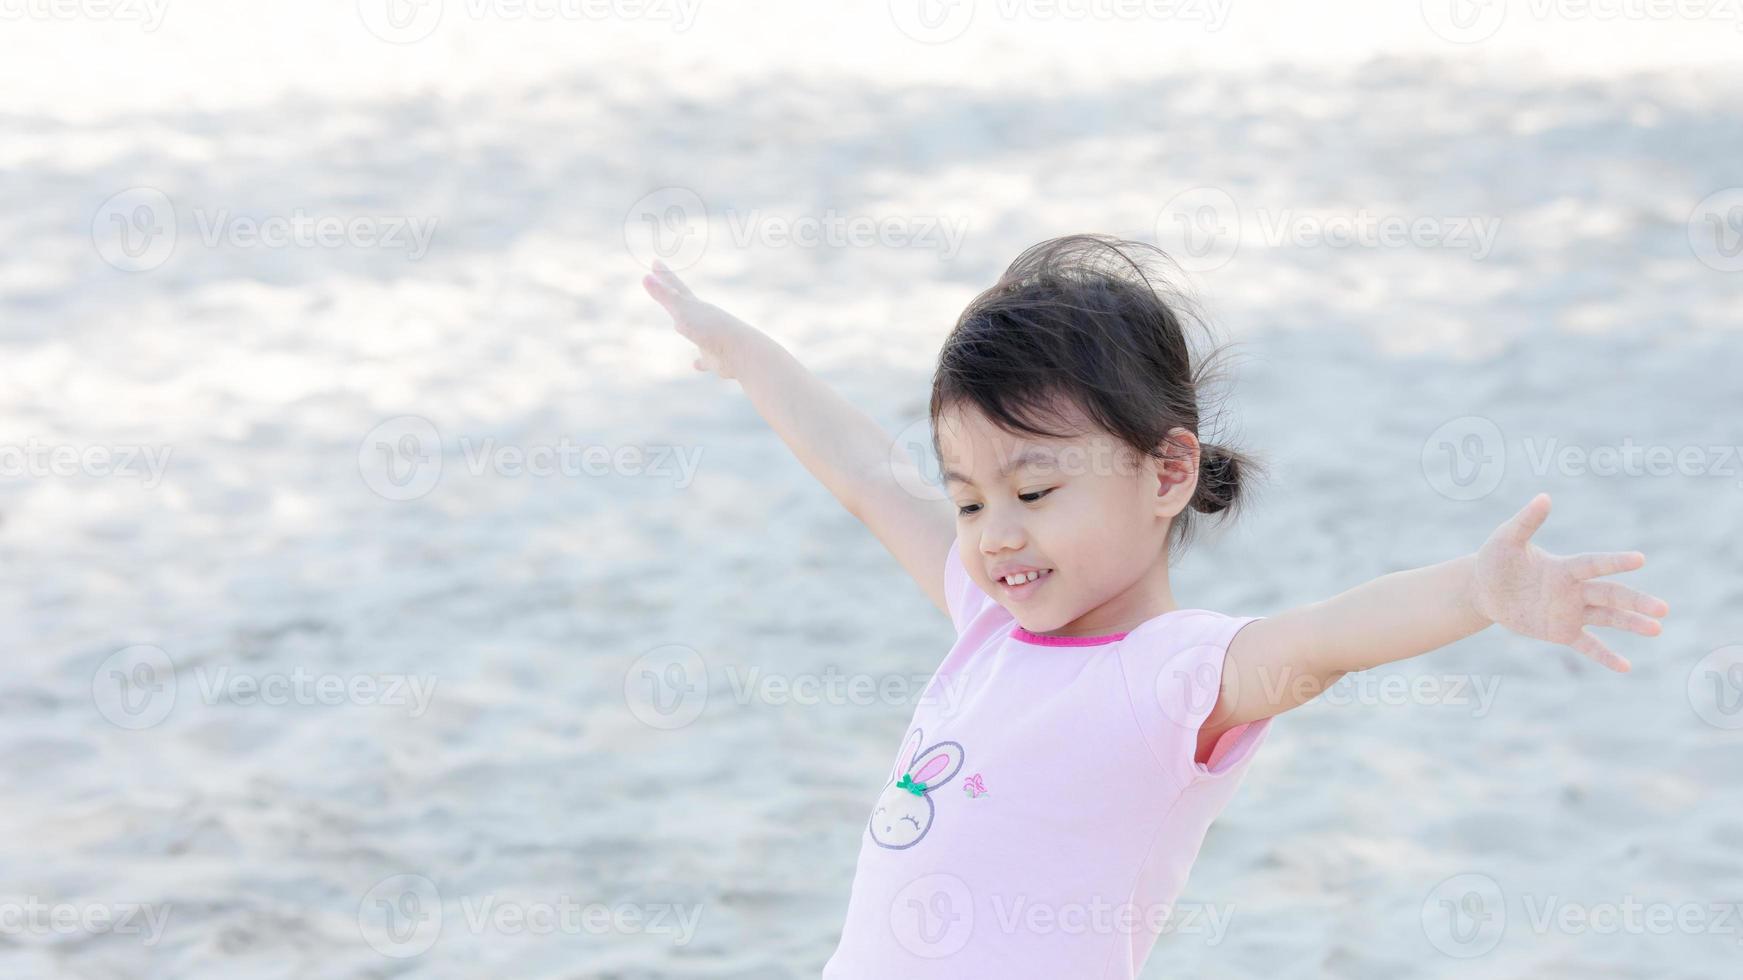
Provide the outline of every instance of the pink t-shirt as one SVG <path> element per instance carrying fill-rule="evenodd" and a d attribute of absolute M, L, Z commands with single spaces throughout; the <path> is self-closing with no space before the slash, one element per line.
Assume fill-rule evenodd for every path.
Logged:
<path fill-rule="evenodd" d="M 1169 917 L 1211 822 L 1231 798 L 1269 728 L 1269 718 L 1222 735 L 1208 765 L 1195 762 L 1196 733 L 1216 701 L 1226 648 L 1238 629 L 1260 617 L 1233 617 L 1202 609 L 1180 609 L 1156 617 L 1121 635 L 1060 638 L 1031 634 L 968 577 L 954 544 L 946 560 L 946 597 L 958 638 L 921 698 L 866 825 L 840 943 L 822 973 L 831 980 L 950 977 L 1134 978 L 1160 934 L 1183 923 Z"/>

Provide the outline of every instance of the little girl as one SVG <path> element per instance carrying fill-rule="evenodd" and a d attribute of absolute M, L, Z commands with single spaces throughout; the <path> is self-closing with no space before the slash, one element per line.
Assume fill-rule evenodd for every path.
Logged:
<path fill-rule="evenodd" d="M 933 444 L 955 515 L 923 492 L 917 467 L 892 460 L 891 439 L 764 334 L 697 297 L 661 262 L 643 284 L 701 352 L 694 366 L 739 381 L 750 400 L 811 473 L 885 544 L 954 626 L 957 638 L 929 685 L 908 726 L 866 826 L 839 946 L 823 970 L 826 978 L 1135 978 L 1166 923 L 1210 824 L 1230 799 L 1276 715 L 1307 702 L 1347 673 L 1417 656 L 1498 623 L 1525 636 L 1568 645 L 1614 671 L 1630 667 L 1587 628 L 1598 625 L 1658 636 L 1664 601 L 1599 577 L 1642 567 L 1641 552 L 1550 555 L 1529 541 L 1551 508 L 1540 493 L 1469 555 L 1382 577 L 1333 597 L 1263 618 L 1178 607 L 1169 572 L 1199 513 L 1230 512 L 1242 495 L 1243 454 L 1199 439 L 1199 381 L 1185 329 L 1185 307 L 1160 273 L 1165 256 L 1151 246 L 1098 236 L 1069 236 L 1029 248 L 965 310 L 944 343 L 930 395 Z"/>

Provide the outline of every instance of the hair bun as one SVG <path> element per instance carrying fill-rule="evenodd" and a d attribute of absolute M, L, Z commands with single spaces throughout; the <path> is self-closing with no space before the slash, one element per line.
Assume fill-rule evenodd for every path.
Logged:
<path fill-rule="evenodd" d="M 1199 512 L 1212 514 L 1227 510 L 1238 496 L 1240 484 L 1240 460 L 1238 455 L 1216 444 L 1202 443 L 1198 483 L 1190 506 Z"/>

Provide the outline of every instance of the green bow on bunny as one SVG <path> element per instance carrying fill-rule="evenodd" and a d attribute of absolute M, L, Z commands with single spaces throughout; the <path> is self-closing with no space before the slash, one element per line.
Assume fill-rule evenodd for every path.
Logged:
<path fill-rule="evenodd" d="M 926 784 L 914 781 L 911 775 L 905 773 L 897 783 L 898 788 L 905 789 L 918 796 L 924 794 L 927 790 Z"/>

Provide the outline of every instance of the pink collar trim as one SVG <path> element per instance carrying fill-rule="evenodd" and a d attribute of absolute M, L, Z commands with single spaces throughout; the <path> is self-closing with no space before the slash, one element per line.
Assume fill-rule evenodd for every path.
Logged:
<path fill-rule="evenodd" d="M 1013 627 L 1009 634 L 1010 637 L 1026 643 L 1044 646 L 1075 647 L 1095 646 L 1119 641 L 1128 635 L 1129 631 L 1110 634 L 1087 636 L 1056 636 L 1034 633 L 1019 626 Z"/>

